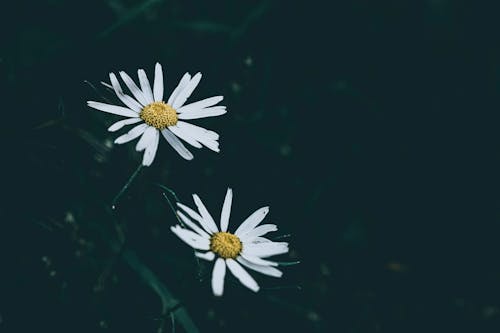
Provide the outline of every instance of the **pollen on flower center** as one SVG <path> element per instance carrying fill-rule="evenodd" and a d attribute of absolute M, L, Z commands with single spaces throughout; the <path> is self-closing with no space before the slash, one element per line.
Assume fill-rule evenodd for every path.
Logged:
<path fill-rule="evenodd" d="M 166 129 L 164 128 L 175 125 L 177 123 L 178 119 L 176 110 L 169 105 L 161 101 L 159 102 L 154 102 L 145 106 L 140 113 L 140 118 L 144 120 L 145 123 L 160 130 Z"/>
<path fill-rule="evenodd" d="M 218 232 L 213 234 L 210 240 L 210 249 L 221 257 L 225 259 L 229 258 L 234 259 L 239 255 L 242 250 L 242 243 L 239 238 L 235 235 L 227 232 Z"/>

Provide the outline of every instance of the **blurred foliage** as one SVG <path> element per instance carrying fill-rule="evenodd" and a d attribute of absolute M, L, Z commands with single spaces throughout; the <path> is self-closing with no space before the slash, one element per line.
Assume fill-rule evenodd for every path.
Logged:
<path fill-rule="evenodd" d="M 496 3 L 441 0 L 409 1 L 328 1 L 289 2 L 274 0 L 223 1 L 111 0 L 103 1 L 23 0 L 3 4 L 1 13 L 0 80 L 3 148 L 1 217 L 0 332 L 48 332 L 180 332 L 195 324 L 201 332 L 297 331 L 302 332 L 496 332 L 500 329 L 499 196 L 500 142 L 498 132 L 500 54 L 498 8 Z M 203 79 L 192 99 L 224 94 L 229 114 L 195 123 L 221 133 L 221 154 L 196 149 L 194 161 L 184 161 L 163 141 L 153 166 L 142 171 L 112 212 L 110 203 L 142 159 L 130 145 L 114 146 L 115 134 L 105 130 L 118 117 L 89 110 L 84 101 L 111 97 L 100 84 L 111 71 L 145 69 L 150 74 L 156 61 L 164 64 L 167 91 L 173 89 L 184 72 L 203 72 Z M 157 183 L 172 189 L 187 204 L 192 193 L 198 193 L 216 217 L 228 185 L 235 190 L 231 222 L 235 225 L 258 207 L 271 205 L 269 221 L 279 225 L 280 234 L 290 234 L 291 254 L 281 260 L 301 260 L 301 264 L 284 267 L 284 277 L 279 280 L 253 274 L 264 289 L 256 295 L 229 278 L 223 299 L 213 297 L 210 290 L 210 265 L 194 260 L 191 250 L 172 235 L 168 227 L 177 222 Z M 179 302 L 165 305 L 165 293 Z"/>

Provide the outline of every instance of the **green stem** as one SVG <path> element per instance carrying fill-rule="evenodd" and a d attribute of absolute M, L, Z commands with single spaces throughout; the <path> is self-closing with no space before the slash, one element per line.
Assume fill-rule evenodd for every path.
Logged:
<path fill-rule="evenodd" d="M 142 162 L 128 180 L 122 188 L 118 193 L 113 199 L 111 206 L 111 207 L 114 211 L 116 208 L 116 203 L 125 192 L 140 172 L 141 171 L 143 167 Z"/>

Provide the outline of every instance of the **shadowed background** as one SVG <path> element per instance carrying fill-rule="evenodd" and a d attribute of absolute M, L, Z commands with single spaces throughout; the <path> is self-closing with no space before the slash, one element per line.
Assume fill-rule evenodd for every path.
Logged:
<path fill-rule="evenodd" d="M 202 332 L 249 332 L 278 330 L 305 332 L 497 332 L 500 327 L 499 194 L 500 141 L 498 135 L 500 52 L 498 7 L 463 1 L 312 1 L 295 3 L 276 1 L 78 1 L 15 1 L 2 6 L 0 61 L 2 113 L 1 213 L 0 332 L 50 332 L 183 332 L 183 326 L 166 313 L 152 285 L 116 253 L 116 242 L 124 241 L 124 250 L 134 254 L 180 302 L 174 309 L 184 308 Z M 204 74 L 190 101 L 221 94 L 229 111 L 225 116 L 192 121 L 220 133 L 221 154 L 190 148 L 196 159 L 184 162 L 163 139 L 153 166 L 142 171 L 112 212 L 110 202 L 143 158 L 134 151 L 134 144 L 112 145 L 118 134 L 105 131 L 118 117 L 87 108 L 85 101 L 112 97 L 98 82 L 108 79 L 108 72 L 124 70 L 135 77 L 136 69 L 144 67 L 151 80 L 155 61 L 163 63 L 167 95 L 186 71 Z M 280 260 L 300 260 L 301 264 L 283 268 L 283 279 L 275 279 L 252 273 L 264 290 L 256 295 L 228 277 L 223 299 L 211 296 L 210 265 L 197 264 L 190 249 L 168 230 L 177 221 L 156 182 L 172 188 L 182 202 L 192 205 L 190 194 L 199 193 L 214 217 L 219 216 L 227 186 L 235 190 L 230 226 L 234 227 L 256 209 L 268 204 L 272 208 L 266 222 L 279 224 L 279 235 L 290 234 L 291 253 Z"/>

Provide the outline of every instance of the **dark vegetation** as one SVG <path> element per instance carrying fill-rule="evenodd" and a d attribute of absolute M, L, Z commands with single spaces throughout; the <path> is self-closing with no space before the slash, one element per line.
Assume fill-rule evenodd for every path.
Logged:
<path fill-rule="evenodd" d="M 184 331 L 183 317 L 188 315 L 202 332 L 496 332 L 500 329 L 499 155 L 500 26 L 495 2 L 434 0 L 418 1 L 177 1 L 77 1 L 8 1 L 1 6 L 0 84 L 2 113 L 2 140 L 0 228 L 0 332 L 158 332 Z M 193 98 L 224 94 L 228 115 L 194 122 L 221 133 L 221 154 L 193 149 L 195 160 L 185 162 L 163 141 L 153 166 L 142 171 L 112 212 L 110 202 L 141 161 L 133 145 L 113 146 L 115 135 L 105 130 L 117 118 L 86 108 L 86 100 L 99 100 L 106 92 L 99 83 L 112 71 L 125 70 L 132 74 L 140 67 L 151 73 L 157 60 L 166 70 L 166 90 L 172 90 L 185 71 L 205 75 Z M 155 184 L 169 186 L 183 202 L 191 203 L 190 193 L 199 193 L 215 216 L 219 213 L 227 186 L 234 188 L 232 223 L 237 224 L 256 208 L 271 205 L 268 221 L 280 225 L 280 235 L 290 234 L 291 252 L 284 260 L 301 260 L 301 264 L 284 268 L 285 276 L 278 280 L 253 274 L 264 289 L 256 295 L 229 279 L 223 299 L 211 296 L 209 265 L 198 265 L 189 249 L 168 230 L 176 220 L 163 194 L 174 200 L 173 196 Z M 176 300 L 162 303 L 166 287 Z"/>

